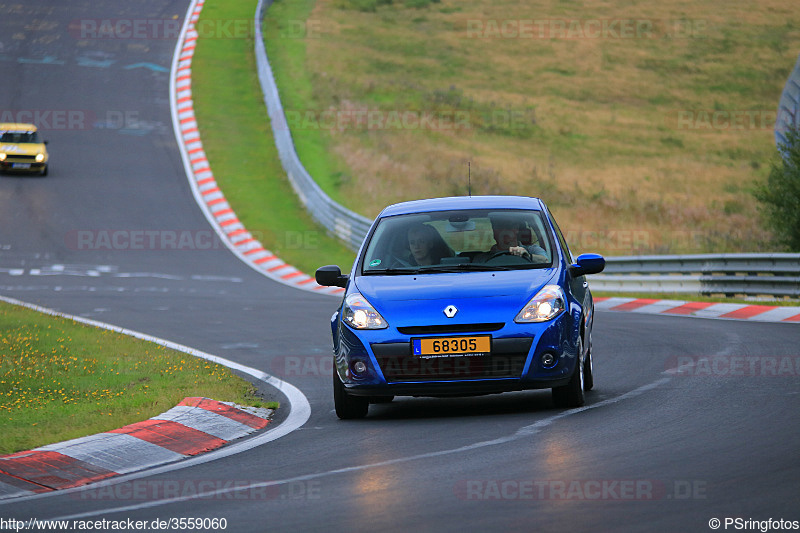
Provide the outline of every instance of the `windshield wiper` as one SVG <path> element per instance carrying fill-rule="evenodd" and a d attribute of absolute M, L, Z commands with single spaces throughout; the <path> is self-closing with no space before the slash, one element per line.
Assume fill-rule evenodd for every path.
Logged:
<path fill-rule="evenodd" d="M 435 273 L 455 273 L 467 271 L 498 271 L 509 270 L 509 268 L 500 266 L 488 265 L 472 264 L 464 263 L 466 264 L 442 265 L 425 266 L 416 268 L 397 268 L 377 269 L 367 270 L 363 271 L 363 275 L 409 275 Z"/>
<path fill-rule="evenodd" d="M 479 263 L 459 263 L 450 265 L 436 265 L 424 266 L 416 268 L 397 268 L 377 269 L 367 270 L 363 271 L 363 275 L 407 275 L 437 273 L 455 273 L 469 271 L 505 271 L 538 268 L 545 266 L 551 266 L 548 264 L 515 265 L 511 266 L 490 265 Z"/>
<path fill-rule="evenodd" d="M 418 273 L 416 269 L 402 268 L 387 268 L 385 269 L 380 269 L 364 270 L 362 275 L 406 275 Z"/>
<path fill-rule="evenodd" d="M 459 264 L 447 265 L 437 265 L 422 267 L 416 270 L 417 273 L 435 273 L 440 272 L 449 273 L 467 271 L 501 271 L 510 270 L 510 268 L 503 266 L 487 265 L 476 263 L 457 263 Z"/>

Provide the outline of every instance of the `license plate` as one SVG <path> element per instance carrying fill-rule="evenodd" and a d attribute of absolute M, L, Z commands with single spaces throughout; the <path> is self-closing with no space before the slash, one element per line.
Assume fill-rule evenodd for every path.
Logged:
<path fill-rule="evenodd" d="M 30 163 L 13 163 L 12 166 L 13 169 L 30 169 L 31 165 Z"/>
<path fill-rule="evenodd" d="M 431 338 L 417 338 L 412 340 L 413 356 L 437 356 L 441 357 L 456 356 L 463 356 L 467 355 L 476 356 L 488 355 L 491 350 L 491 336 L 463 336 L 459 337 Z"/>

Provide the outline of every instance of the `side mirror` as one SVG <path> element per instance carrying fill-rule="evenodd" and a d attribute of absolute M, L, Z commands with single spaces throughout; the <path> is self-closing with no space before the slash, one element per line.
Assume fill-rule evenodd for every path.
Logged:
<path fill-rule="evenodd" d="M 605 260 L 600 254 L 587 253 L 579 256 L 574 264 L 569 267 L 570 274 L 574 277 L 578 277 L 586 275 L 599 273 L 603 271 L 605 266 Z"/>
<path fill-rule="evenodd" d="M 345 288 L 347 284 L 349 277 L 348 275 L 342 275 L 340 268 L 335 265 L 327 265 L 316 270 L 315 279 L 318 284 L 322 286 L 335 286 Z"/>

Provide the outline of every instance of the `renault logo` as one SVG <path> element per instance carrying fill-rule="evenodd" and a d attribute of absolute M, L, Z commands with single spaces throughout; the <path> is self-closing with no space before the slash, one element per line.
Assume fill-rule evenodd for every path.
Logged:
<path fill-rule="evenodd" d="M 448 305 L 444 310 L 444 314 L 445 314 L 447 318 L 452 318 L 458 313 L 458 309 L 453 305 Z"/>

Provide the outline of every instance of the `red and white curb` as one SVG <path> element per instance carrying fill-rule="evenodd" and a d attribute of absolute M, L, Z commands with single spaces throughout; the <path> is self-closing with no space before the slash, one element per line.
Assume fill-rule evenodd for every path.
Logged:
<path fill-rule="evenodd" d="M 608 297 L 610 298 L 594 298 L 595 309 L 628 312 L 718 319 L 745 320 L 759 322 L 769 322 L 800 323 L 800 307 L 788 307 L 724 303 L 699 302 L 634 298 Z"/>
<path fill-rule="evenodd" d="M 191 66 L 198 35 L 195 25 L 203 8 L 205 0 L 193 0 L 178 43 L 172 65 L 170 95 L 174 128 L 192 190 L 198 203 L 224 243 L 243 261 L 259 272 L 281 283 L 310 291 L 336 295 L 343 293 L 343 288 L 319 286 L 312 277 L 287 264 L 267 249 L 248 232 L 226 200 L 214 177 L 204 150 L 194 112 L 191 88 Z M 800 307 L 779 307 L 758 305 L 714 304 L 680 301 L 622 298 L 596 298 L 596 308 L 644 313 L 771 322 L 800 322 Z"/>
<path fill-rule="evenodd" d="M 205 0 L 194 0 L 191 5 L 178 42 L 172 64 L 170 84 L 170 97 L 173 125 L 181 152 L 185 168 L 194 196 L 210 223 L 225 244 L 242 260 L 257 271 L 280 283 L 310 291 L 338 295 L 345 290 L 337 287 L 323 287 L 317 284 L 314 278 L 289 265 L 268 250 L 248 232 L 226 200 L 215 179 L 202 145 L 200 133 L 193 109 L 191 67 L 198 36 L 195 25 L 203 8 Z"/>
<path fill-rule="evenodd" d="M 107 432 L 41 447 L 0 457 L 0 499 L 12 498 L 80 486 L 128 473 L 166 464 L 218 448 L 230 442 L 267 426 L 273 410 L 245 408 L 230 403 L 195 397 L 186 398 L 175 407 L 156 417 Z"/>
<path fill-rule="evenodd" d="M 182 460 L 163 464 L 150 468 L 146 454 L 130 459 L 128 469 L 138 470 L 122 475 L 112 469 L 96 470 L 101 466 L 93 467 L 90 471 L 85 468 L 86 464 L 75 463 L 78 473 L 84 468 L 85 478 L 98 480 L 93 486 L 102 487 L 153 475 L 168 473 L 245 452 L 273 441 L 291 433 L 304 425 L 310 417 L 311 411 L 310 405 L 304 394 L 291 384 L 257 369 L 183 345 L 136 331 L 24 302 L 0 295 L 0 301 L 25 307 L 47 315 L 60 317 L 80 323 L 133 337 L 215 363 L 250 376 L 255 380 L 278 390 L 288 401 L 288 414 L 284 420 L 268 429 L 253 434 L 250 438 L 237 440 L 221 448 L 192 456 L 177 453 L 174 457 Z M 45 497 L 54 491 L 44 486 L 28 482 L 18 477 L 6 475 L 0 479 L 0 506 L 23 500 Z M 81 458 L 63 459 L 64 453 L 57 452 L 49 458 L 72 462 Z M 140 451 L 164 454 L 165 450 L 152 446 Z M 78 488 L 61 488 L 61 494 L 85 489 Z M 29 453 L 45 449 L 50 452 L 56 444 L 34 450 Z M 0 472 L 6 472 L 1 466 L 11 464 L 0 459 Z M 266 412 L 250 413 L 264 419 Z M 18 498 L 13 498 L 6 492 L 15 490 Z M 114 443 L 123 444 L 122 437 L 115 437 Z M 42 470 L 42 476 L 47 477 L 47 470 Z M 187 410 L 185 404 L 178 412 Z M 134 439 L 133 444 L 144 446 Z M 125 433 L 113 433 L 117 435 L 129 435 Z M 123 464 L 116 468 L 125 469 Z M 75 444 L 83 439 L 75 439 Z M 48 464 L 42 468 L 51 468 Z M 81 478 L 76 474 L 72 478 Z M 204 432 L 202 426 L 197 428 Z M 28 452 L 13 455 L 23 455 Z"/>

